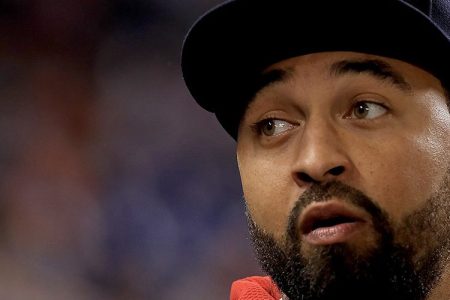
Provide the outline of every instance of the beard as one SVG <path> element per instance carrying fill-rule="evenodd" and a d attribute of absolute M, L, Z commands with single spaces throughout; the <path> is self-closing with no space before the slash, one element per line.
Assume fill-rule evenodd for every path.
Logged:
<path fill-rule="evenodd" d="M 397 300 L 424 300 L 440 277 L 445 267 L 445 262 L 450 256 L 450 187 L 450 169 L 438 191 L 430 197 L 423 208 L 405 217 L 399 225 L 395 227 L 391 224 L 387 213 L 377 206 L 375 202 L 358 190 L 339 182 L 329 182 L 323 185 L 315 184 L 300 196 L 290 214 L 284 240 L 279 242 L 260 228 L 253 220 L 247 208 L 247 215 L 250 233 L 256 255 L 264 271 L 270 276 L 285 295 L 291 300 L 330 300 L 334 299 Z M 303 244 L 297 230 L 298 219 L 303 209 L 310 203 L 326 201 L 337 196 L 340 200 L 363 209 L 370 214 L 372 220 L 375 244 L 363 249 L 348 243 L 340 243 L 323 246 L 312 246 Z"/>

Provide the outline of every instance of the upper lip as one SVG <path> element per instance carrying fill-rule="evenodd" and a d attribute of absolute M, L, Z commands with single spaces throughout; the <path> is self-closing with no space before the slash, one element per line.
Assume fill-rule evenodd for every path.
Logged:
<path fill-rule="evenodd" d="M 368 218 L 366 213 L 363 212 L 359 209 L 342 202 L 332 200 L 325 202 L 317 202 L 313 203 L 306 208 L 300 217 L 299 229 L 302 234 L 307 234 L 317 228 L 331 226 L 342 223 L 359 222 L 366 222 Z"/>

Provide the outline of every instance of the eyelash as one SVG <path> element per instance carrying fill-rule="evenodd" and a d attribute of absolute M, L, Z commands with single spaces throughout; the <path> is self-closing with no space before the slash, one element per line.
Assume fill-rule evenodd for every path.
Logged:
<path fill-rule="evenodd" d="M 253 131 L 259 135 L 262 135 L 262 130 L 264 125 L 269 121 L 278 120 L 282 120 L 273 115 L 269 115 L 263 119 L 256 122 L 251 125 Z"/>
<path fill-rule="evenodd" d="M 252 124 L 251 127 L 254 132 L 258 135 L 262 135 L 262 131 L 263 127 L 267 122 L 271 120 L 275 120 L 275 117 L 267 117 L 259 121 Z"/>
<path fill-rule="evenodd" d="M 350 107 L 350 109 L 344 116 L 345 118 L 349 117 L 348 114 L 350 114 L 351 115 L 356 107 L 362 104 L 371 104 L 376 105 L 382 108 L 387 112 L 391 111 L 390 110 L 389 107 L 384 104 L 384 103 L 369 99 L 358 99 L 360 100 L 356 100 Z M 357 119 L 360 121 L 375 120 L 373 119 L 368 118 L 370 119 Z"/>
<path fill-rule="evenodd" d="M 291 122 L 281 118 L 273 116 L 274 117 L 269 116 L 251 125 L 251 127 L 255 133 L 259 136 L 266 136 L 263 131 L 264 131 L 264 126 L 266 126 L 268 122 L 272 121 L 274 123 L 278 121 L 283 122 L 284 122 L 290 126 L 294 127 L 296 125 Z M 274 136 L 280 135 L 284 133 L 283 131 L 282 133 L 276 134 Z M 286 130 L 289 130 L 289 128 L 286 128 Z M 274 126 L 276 126 L 275 123 Z"/>
<path fill-rule="evenodd" d="M 263 129 L 266 124 L 267 126 L 267 122 L 272 121 L 281 121 L 286 122 L 292 124 L 292 123 L 284 119 L 274 116 L 269 115 L 263 119 L 254 123 L 250 125 L 251 128 L 257 135 L 262 136 L 263 134 Z M 377 105 L 381 107 L 387 111 L 389 111 L 389 107 L 384 104 L 384 103 L 376 101 L 369 99 L 361 99 L 354 101 L 351 105 L 348 113 L 350 113 L 351 114 L 356 107 L 364 103 L 373 104 Z M 369 119 L 358 119 L 358 121 L 367 121 L 371 119 Z"/>
<path fill-rule="evenodd" d="M 352 105 L 353 107 L 359 104 L 364 103 L 369 103 L 378 105 L 383 107 L 387 109 L 387 107 L 384 103 L 377 100 L 371 99 L 367 99 L 361 98 L 356 100 L 352 103 Z"/>

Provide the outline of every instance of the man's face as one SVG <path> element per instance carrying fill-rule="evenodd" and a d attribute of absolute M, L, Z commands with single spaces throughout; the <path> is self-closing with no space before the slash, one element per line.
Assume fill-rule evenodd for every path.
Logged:
<path fill-rule="evenodd" d="M 376 299 L 383 296 L 388 299 L 424 299 L 431 286 L 437 282 L 450 252 L 450 190 L 450 116 L 443 90 L 438 80 L 427 72 L 403 62 L 378 56 L 347 52 L 331 52 L 307 55 L 286 60 L 269 67 L 262 77 L 263 86 L 248 107 L 239 128 L 237 155 L 252 236 L 258 256 L 264 268 L 291 299 L 359 299 Z"/>

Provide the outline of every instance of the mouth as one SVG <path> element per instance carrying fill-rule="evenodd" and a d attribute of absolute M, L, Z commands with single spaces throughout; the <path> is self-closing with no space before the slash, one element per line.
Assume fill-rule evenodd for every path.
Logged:
<path fill-rule="evenodd" d="M 328 245 L 345 242 L 351 239 L 358 232 L 362 230 L 367 223 L 367 218 L 363 213 L 340 202 L 334 201 L 328 201 L 323 203 L 314 203 L 307 208 L 300 218 L 300 231 L 305 242 L 315 245 Z"/>

